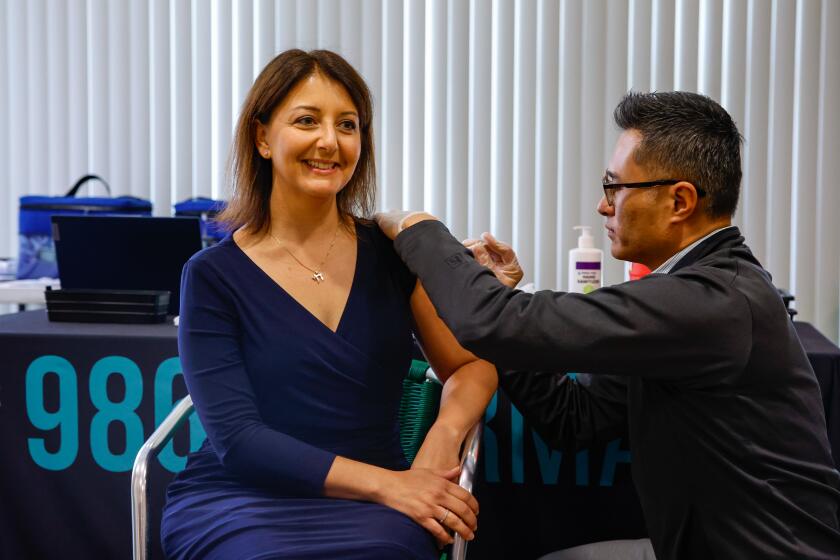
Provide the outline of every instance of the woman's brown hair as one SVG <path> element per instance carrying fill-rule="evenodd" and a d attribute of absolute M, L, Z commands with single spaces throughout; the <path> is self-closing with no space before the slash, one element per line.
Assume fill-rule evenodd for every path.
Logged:
<path fill-rule="evenodd" d="M 246 98 L 239 116 L 228 162 L 228 180 L 233 188 L 230 202 L 217 218 L 229 231 L 247 225 L 251 233 L 262 234 L 270 229 L 270 198 L 272 190 L 272 163 L 260 156 L 255 144 L 257 121 L 267 125 L 273 111 L 299 82 L 317 72 L 341 84 L 347 91 L 358 111 L 360 125 L 361 151 L 353 176 L 336 197 L 340 216 L 355 216 L 366 218 L 372 213 L 375 201 L 375 170 L 371 94 L 363 79 L 353 67 L 341 56 L 328 50 L 315 50 L 307 52 L 293 48 L 280 54 L 267 64 L 255 81 Z"/>

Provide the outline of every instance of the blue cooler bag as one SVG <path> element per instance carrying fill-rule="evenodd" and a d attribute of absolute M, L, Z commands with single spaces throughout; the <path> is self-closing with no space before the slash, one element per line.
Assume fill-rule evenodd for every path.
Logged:
<path fill-rule="evenodd" d="M 102 181 L 110 196 L 110 187 L 101 177 L 94 175 L 85 175 L 78 180 L 65 196 L 24 196 L 20 198 L 19 227 L 19 252 L 17 274 L 17 279 L 27 279 L 45 277 L 58 278 L 58 273 L 52 236 L 50 216 L 58 214 L 83 215 L 122 215 L 151 216 L 152 205 L 148 200 L 132 197 L 75 197 L 76 193 L 85 182 L 92 180 Z"/>
<path fill-rule="evenodd" d="M 215 216 L 224 209 L 226 205 L 225 201 L 211 199 L 203 197 L 196 197 L 181 202 L 174 205 L 175 217 L 200 217 L 201 233 L 204 247 L 206 247 L 216 244 L 226 236 L 227 232 L 220 223 L 214 220 Z"/>

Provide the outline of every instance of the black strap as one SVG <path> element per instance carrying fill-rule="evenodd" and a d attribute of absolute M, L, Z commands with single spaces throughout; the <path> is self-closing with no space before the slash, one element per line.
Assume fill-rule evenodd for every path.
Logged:
<path fill-rule="evenodd" d="M 92 180 L 97 180 L 103 183 L 108 193 L 108 196 L 111 196 L 111 190 L 109 184 L 101 177 L 97 175 L 93 174 L 89 174 L 81 177 L 66 194 L 65 197 L 75 197 L 77 192 L 85 182 Z"/>

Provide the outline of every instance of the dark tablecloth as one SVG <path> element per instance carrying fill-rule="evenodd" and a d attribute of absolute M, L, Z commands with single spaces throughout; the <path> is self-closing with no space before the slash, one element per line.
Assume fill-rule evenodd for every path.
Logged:
<path fill-rule="evenodd" d="M 147 325 L 110 325 L 48 322 L 44 310 L 0 316 L 0 498 L 0 558 L 126 558 L 130 556 L 130 524 L 129 487 L 130 473 L 122 467 L 106 469 L 93 459 L 91 434 L 106 425 L 108 447 L 113 455 L 125 449 L 126 429 L 137 415 L 146 438 L 159 420 L 154 412 L 184 394 L 183 380 L 163 374 L 177 356 L 177 329 L 171 324 Z M 573 454 L 548 449 L 501 393 L 488 410 L 476 491 L 483 510 L 477 539 L 470 547 L 471 559 L 533 558 L 549 551 L 594 541 L 645 536 L 644 522 L 632 482 L 626 440 L 618 440 Z M 39 402 L 33 402 L 24 380 L 34 361 L 45 356 L 63 357 L 72 367 L 78 414 L 67 426 L 78 428 L 78 453 L 72 465 L 52 471 L 34 462 L 29 442 L 43 439 L 48 452 L 55 453 L 61 442 L 61 429 L 38 429 L 29 414 L 39 406 L 52 413 L 64 405 L 54 374 L 36 386 Z M 794 324 L 821 386 L 829 437 L 835 459 L 840 458 L 840 349 L 808 323 Z M 142 385 L 125 386 L 120 375 L 110 375 L 105 389 L 109 402 L 120 403 L 131 394 L 139 403 L 111 410 L 107 403 L 96 405 L 92 398 L 104 389 L 92 381 L 91 370 L 105 358 L 120 357 L 122 366 L 135 364 L 142 376 Z M 164 485 L 171 474 L 157 464 L 152 476 L 152 539 L 156 545 Z M 188 432 L 176 437 L 175 455 L 185 455 L 189 442 Z"/>
<path fill-rule="evenodd" d="M 822 334 L 809 323 L 801 322 L 794 322 L 795 328 L 814 370 L 821 389 L 826 419 L 827 429 L 835 464 L 840 466 L 840 348 Z"/>

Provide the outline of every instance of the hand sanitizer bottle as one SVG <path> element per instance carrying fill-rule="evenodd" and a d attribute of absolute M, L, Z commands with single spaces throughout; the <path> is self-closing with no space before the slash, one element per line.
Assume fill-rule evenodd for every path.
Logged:
<path fill-rule="evenodd" d="M 578 247 L 569 251 L 568 286 L 568 292 L 588 294 L 602 286 L 602 266 L 603 254 L 600 249 L 595 248 L 590 226 L 575 226 L 573 230 L 581 230 L 581 234 L 578 239 Z"/>

